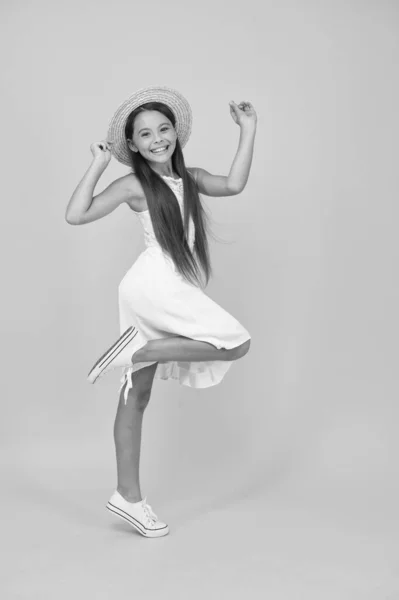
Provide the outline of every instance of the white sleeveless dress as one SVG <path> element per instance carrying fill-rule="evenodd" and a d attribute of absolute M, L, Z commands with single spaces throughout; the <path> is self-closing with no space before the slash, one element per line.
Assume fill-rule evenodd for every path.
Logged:
<path fill-rule="evenodd" d="M 134 212 L 143 226 L 146 249 L 141 253 L 120 283 L 118 291 L 119 302 L 120 334 L 133 324 L 147 340 L 178 336 L 183 336 L 212 344 L 217 348 L 231 349 L 251 339 L 249 332 L 231 315 L 210 298 L 202 289 L 184 279 L 177 270 L 171 258 L 165 254 L 155 237 L 149 211 Z M 232 361 L 214 361 L 196 362 L 173 361 L 157 365 L 155 379 L 173 379 L 184 385 L 196 388 L 202 388 L 219 384 L 231 366 Z M 120 390 L 127 383 L 124 394 L 125 401 L 129 390 L 133 386 L 132 373 L 157 361 L 136 363 L 123 369 Z M 183 180 L 166 176 L 162 177 L 173 191 L 178 201 L 182 215 L 184 218 L 183 190 Z M 190 218 L 188 246 L 193 250 L 195 237 L 194 224 Z"/>

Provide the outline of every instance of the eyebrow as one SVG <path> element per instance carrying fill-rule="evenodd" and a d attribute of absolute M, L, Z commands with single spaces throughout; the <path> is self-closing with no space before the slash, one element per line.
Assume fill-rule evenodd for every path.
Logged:
<path fill-rule="evenodd" d="M 139 130 L 138 133 L 140 133 L 145 130 L 149 129 L 151 128 L 143 128 Z M 161 127 L 164 125 L 170 125 L 170 124 L 165 122 L 161 124 L 158 126 Z"/>

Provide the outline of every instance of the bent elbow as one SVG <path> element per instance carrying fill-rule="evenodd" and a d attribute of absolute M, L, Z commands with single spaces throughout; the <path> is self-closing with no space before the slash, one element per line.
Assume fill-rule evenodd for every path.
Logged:
<path fill-rule="evenodd" d="M 231 196 L 240 194 L 243 190 L 245 186 L 237 185 L 232 185 L 234 186 L 229 186 L 228 191 L 229 191 L 229 195 L 231 195 Z"/>
<path fill-rule="evenodd" d="M 65 220 L 68 224 L 73 225 L 78 225 L 80 224 L 79 220 L 73 218 L 67 215 L 65 216 Z"/>

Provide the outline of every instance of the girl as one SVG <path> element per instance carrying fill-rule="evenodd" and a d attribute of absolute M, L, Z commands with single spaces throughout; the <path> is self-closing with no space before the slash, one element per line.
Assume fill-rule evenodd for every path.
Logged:
<path fill-rule="evenodd" d="M 153 86 L 137 91 L 119 106 L 110 123 L 107 140 L 91 144 L 92 163 L 71 197 L 66 212 L 66 222 L 75 225 L 88 223 L 108 215 L 124 202 L 143 224 L 146 247 L 126 274 L 119 286 L 120 337 L 94 365 L 87 378 L 93 383 L 111 369 L 123 367 L 122 383 L 114 428 L 118 485 L 106 507 L 133 526 L 145 537 L 160 537 L 170 532 L 168 526 L 161 522 L 141 494 L 139 479 L 139 462 L 143 413 L 149 401 L 154 378 L 163 379 L 176 379 L 180 384 L 200 388 L 219 384 L 233 361 L 243 357 L 249 350 L 251 337 L 247 330 L 231 315 L 207 296 L 203 290 L 212 274 L 208 249 L 205 214 L 199 195 L 228 196 L 239 194 L 245 187 L 251 166 L 257 118 L 255 110 L 249 102 L 230 102 L 230 112 L 234 122 L 240 126 L 240 138 L 237 152 L 228 176 L 215 176 L 201 168 L 186 168 L 182 151 L 191 133 L 192 113 L 187 100 L 178 92 L 170 88 Z M 99 178 L 110 162 L 111 154 L 120 162 L 132 168 L 132 172 L 112 182 L 105 190 L 93 197 L 93 193 Z"/>

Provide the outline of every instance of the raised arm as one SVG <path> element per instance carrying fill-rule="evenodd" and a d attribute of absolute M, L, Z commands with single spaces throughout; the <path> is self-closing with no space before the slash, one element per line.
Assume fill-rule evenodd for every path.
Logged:
<path fill-rule="evenodd" d="M 257 121 L 257 116 L 255 110 L 249 102 L 242 102 L 238 105 L 230 101 L 230 110 L 233 120 L 240 126 L 240 137 L 237 151 L 228 176 L 223 176 L 213 175 L 201 168 L 189 168 L 196 180 L 199 192 L 209 196 L 226 196 L 239 194 L 244 189 L 248 179 L 252 161 Z"/>
<path fill-rule="evenodd" d="M 91 145 L 91 149 L 93 154 L 93 160 L 85 174 L 73 193 L 67 207 L 65 217 L 66 221 L 72 225 L 82 225 L 99 219 L 107 215 L 117 208 L 121 203 L 130 201 L 134 195 L 134 190 L 132 190 L 132 182 L 134 177 L 125 176 L 118 179 L 113 182 L 101 193 L 93 197 L 94 190 L 102 174 L 108 165 L 111 158 L 108 142 L 96 142 Z"/>

